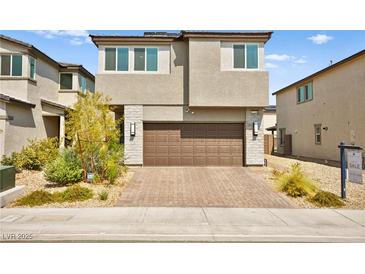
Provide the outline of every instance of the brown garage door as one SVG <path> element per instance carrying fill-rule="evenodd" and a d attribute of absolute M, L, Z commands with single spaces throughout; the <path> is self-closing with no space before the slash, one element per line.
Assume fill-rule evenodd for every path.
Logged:
<path fill-rule="evenodd" d="M 143 147 L 144 159 L 144 165 L 149 166 L 243 166 L 243 124 L 180 124 L 176 123 L 170 124 L 160 124 L 144 123 L 144 143 Z"/>

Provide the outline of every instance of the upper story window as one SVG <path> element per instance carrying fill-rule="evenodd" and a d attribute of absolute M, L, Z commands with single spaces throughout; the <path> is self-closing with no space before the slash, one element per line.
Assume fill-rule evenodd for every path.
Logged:
<path fill-rule="evenodd" d="M 233 47 L 233 68 L 236 69 L 258 69 L 258 44 L 244 43 L 246 44 L 234 44 Z"/>
<path fill-rule="evenodd" d="M 0 58 L 1 58 L 0 65 L 0 72 L 1 76 L 22 76 L 22 55 L 17 54 L 14 54 L 10 55 L 1 55 Z"/>
<path fill-rule="evenodd" d="M 30 56 L 29 59 L 29 78 L 33 80 L 35 80 L 36 70 L 36 59 Z"/>
<path fill-rule="evenodd" d="M 105 48 L 105 61 L 104 67 L 105 71 L 128 72 L 132 71 L 137 72 L 158 72 L 159 50 L 157 47 L 121 47 L 119 48 Z"/>
<path fill-rule="evenodd" d="M 127 48 L 106 48 L 105 51 L 105 70 L 108 71 L 128 71 L 129 65 L 129 49 Z"/>
<path fill-rule="evenodd" d="M 297 90 L 297 103 L 300 103 L 312 100 L 313 98 L 313 87 L 312 82 L 310 82 L 302 86 L 300 86 Z"/>
<path fill-rule="evenodd" d="M 80 75 L 79 76 L 79 87 L 82 92 L 86 92 L 87 90 L 86 78 L 84 76 Z"/>
<path fill-rule="evenodd" d="M 71 73 L 60 73 L 60 90 L 72 90 L 73 88 L 73 74 Z"/>
<path fill-rule="evenodd" d="M 158 49 L 156 48 L 135 48 L 134 51 L 134 70 L 137 71 L 157 71 L 158 69 Z"/>

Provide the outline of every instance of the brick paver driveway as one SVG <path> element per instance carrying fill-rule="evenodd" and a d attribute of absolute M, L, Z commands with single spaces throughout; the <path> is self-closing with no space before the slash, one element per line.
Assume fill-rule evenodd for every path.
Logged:
<path fill-rule="evenodd" d="M 280 208 L 293 206 L 285 196 L 279 193 L 273 191 L 259 174 L 252 172 L 249 168 L 239 167 L 151 167 L 146 168 L 137 168 L 133 170 L 135 173 L 123 192 L 117 206 L 123 206 L 130 207 L 134 206 L 153 207 L 253 207 Z"/>

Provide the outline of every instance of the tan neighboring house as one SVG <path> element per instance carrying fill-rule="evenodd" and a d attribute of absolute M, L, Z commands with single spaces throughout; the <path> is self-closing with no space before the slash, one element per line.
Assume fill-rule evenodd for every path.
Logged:
<path fill-rule="evenodd" d="M 274 105 L 270 105 L 264 109 L 263 117 L 264 129 L 265 129 L 264 134 L 273 134 L 275 137 L 276 135 L 276 130 L 273 130 L 273 128 L 275 128 L 277 122 L 276 111 L 276 106 Z"/>
<path fill-rule="evenodd" d="M 60 63 L 54 60 L 33 46 L 6 36 L 0 35 L 0 156 L 9 154 L 14 151 L 18 151 L 26 144 L 28 138 L 60 137 L 60 144 L 62 147 L 64 140 L 64 112 L 66 108 L 71 106 L 77 99 L 77 93 L 88 90 L 94 91 L 94 76 L 80 65 Z"/>
<path fill-rule="evenodd" d="M 339 157 L 338 145 L 342 140 L 347 144 L 356 144 L 365 148 L 365 49 L 345 59 L 275 92 L 277 105 L 277 123 L 279 143 L 278 149 L 280 153 L 284 153 L 285 141 L 285 135 L 291 135 L 291 155 L 338 161 Z"/>
<path fill-rule="evenodd" d="M 125 149 L 125 162 L 130 165 L 161 166 L 228 166 L 263 165 L 264 161 L 263 152 L 264 148 L 263 139 L 264 130 L 263 117 L 264 108 L 268 105 L 268 73 L 265 69 L 264 58 L 264 46 L 271 36 L 271 32 L 197 32 L 183 31 L 177 34 L 167 33 L 146 33 L 142 36 L 90 36 L 98 49 L 98 71 L 96 77 L 96 89 L 110 96 L 112 105 L 117 117 L 124 115 L 124 124 L 121 128 Z"/>

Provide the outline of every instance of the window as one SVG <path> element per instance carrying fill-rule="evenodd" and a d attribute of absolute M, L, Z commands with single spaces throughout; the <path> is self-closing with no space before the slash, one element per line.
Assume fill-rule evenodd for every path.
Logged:
<path fill-rule="evenodd" d="M 63 90 L 72 90 L 73 88 L 73 74 L 71 73 L 61 73 L 60 76 L 60 89 Z"/>
<path fill-rule="evenodd" d="M 157 48 L 147 48 L 147 71 L 157 71 L 158 69 L 158 52 Z"/>
<path fill-rule="evenodd" d="M 279 142 L 280 146 L 284 146 L 285 139 L 286 129 L 284 128 L 280 128 L 279 131 Z"/>
<path fill-rule="evenodd" d="M 134 51 L 134 70 L 137 71 L 144 71 L 145 69 L 145 48 L 135 48 Z"/>
<path fill-rule="evenodd" d="M 235 45 L 233 46 L 234 50 L 234 68 L 245 68 L 245 45 Z"/>
<path fill-rule="evenodd" d="M 158 49 L 156 48 L 134 48 L 134 70 L 137 71 L 158 71 Z"/>
<path fill-rule="evenodd" d="M 0 64 L 1 66 L 1 75 L 4 76 L 22 76 L 22 55 L 2 55 Z"/>
<path fill-rule="evenodd" d="M 235 44 L 237 45 L 233 45 L 233 68 L 242 69 L 258 69 L 258 44 Z"/>
<path fill-rule="evenodd" d="M 313 98 L 313 87 L 312 82 L 310 82 L 302 86 L 297 89 L 297 103 L 300 103 L 312 100 Z"/>
<path fill-rule="evenodd" d="M 29 75 L 30 79 L 31 79 L 35 80 L 36 68 L 36 62 L 35 58 L 31 57 L 29 57 Z"/>
<path fill-rule="evenodd" d="M 116 70 L 116 48 L 106 48 L 105 51 L 105 70 L 109 71 L 113 71 Z"/>
<path fill-rule="evenodd" d="M 86 83 L 86 78 L 80 75 L 79 76 L 79 85 L 80 89 L 82 92 L 86 92 L 87 88 Z"/>
<path fill-rule="evenodd" d="M 249 44 L 245 47 L 247 47 L 247 68 L 250 69 L 257 69 L 258 67 L 258 45 L 256 44 Z"/>
<path fill-rule="evenodd" d="M 117 53 L 117 70 L 120 71 L 128 71 L 129 69 L 129 52 L 128 48 L 118 48 Z"/>
<path fill-rule="evenodd" d="M 316 124 L 315 126 L 314 124 L 315 132 L 315 144 L 316 144 L 320 145 L 321 143 L 321 124 Z"/>
<path fill-rule="evenodd" d="M 10 74 L 11 60 L 11 56 L 9 55 L 2 55 L 1 58 L 1 75 L 4 76 L 9 76 Z"/>

